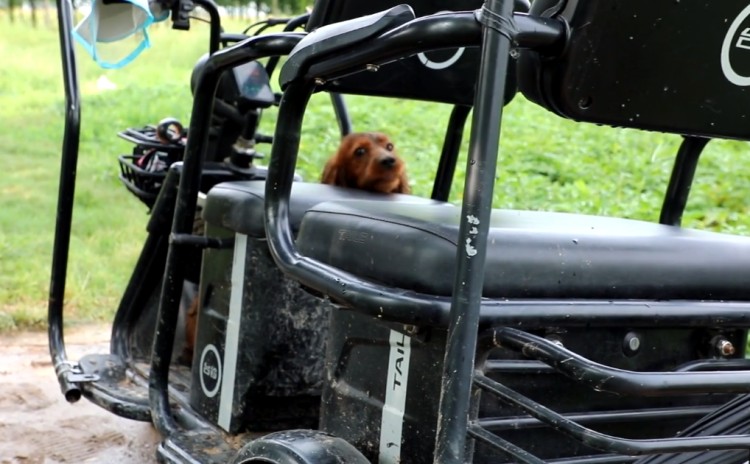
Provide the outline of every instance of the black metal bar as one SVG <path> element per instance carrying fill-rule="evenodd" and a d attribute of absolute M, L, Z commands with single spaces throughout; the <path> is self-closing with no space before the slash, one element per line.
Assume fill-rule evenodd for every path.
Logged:
<path fill-rule="evenodd" d="M 469 424 L 468 429 L 468 434 L 472 437 L 489 445 L 506 456 L 513 459 L 515 463 L 524 464 L 546 464 L 544 461 L 525 450 L 489 432 L 477 424 Z"/>
<path fill-rule="evenodd" d="M 611 436 L 588 429 L 545 407 L 531 400 L 503 385 L 478 373 L 474 379 L 475 384 L 484 391 L 495 395 L 507 403 L 519 408 L 530 415 L 547 424 L 552 428 L 590 447 L 629 456 L 663 453 L 713 450 L 741 449 L 750 448 L 750 435 L 702 436 L 637 440 Z"/>
<path fill-rule="evenodd" d="M 634 457 L 622 456 L 608 454 L 600 454 L 602 455 L 586 456 L 582 456 L 570 458 L 555 459 L 547 460 L 547 464 L 621 464 L 630 463 L 635 461 L 639 458 Z"/>
<path fill-rule="evenodd" d="M 201 7 L 208 13 L 210 26 L 209 33 L 209 53 L 212 54 L 219 50 L 221 42 L 221 20 L 217 5 L 211 0 L 192 0 L 194 4 Z"/>
<path fill-rule="evenodd" d="M 481 370 L 486 374 L 494 373 L 515 374 L 535 375 L 546 374 L 555 374 L 556 372 L 552 367 L 539 361 L 516 360 L 496 359 L 489 359 L 484 362 Z"/>
<path fill-rule="evenodd" d="M 716 302 L 642 301 L 612 301 L 566 300 L 553 301 L 512 300 L 508 301 L 483 301 L 481 325 L 506 326 L 521 328 L 560 327 L 612 327 L 619 326 L 642 327 L 702 327 L 747 328 L 750 324 L 750 302 Z"/>
<path fill-rule="evenodd" d="M 148 422 L 151 421 L 151 415 L 149 407 L 148 400 L 142 396 L 128 395 L 125 392 L 114 389 L 108 389 L 95 383 L 92 383 L 84 389 L 84 394 L 88 400 L 100 407 L 118 416 L 133 420 Z"/>
<path fill-rule="evenodd" d="M 291 32 L 303 25 L 306 24 L 309 18 L 310 14 L 304 14 L 299 16 L 298 16 L 291 19 L 287 22 L 283 30 L 285 32 Z M 279 56 L 274 56 L 269 58 L 265 67 L 267 73 L 269 77 L 272 75 L 275 69 L 279 62 L 280 58 Z"/>
<path fill-rule="evenodd" d="M 707 359 L 697 360 L 677 367 L 674 371 L 679 372 L 715 371 L 721 370 L 725 371 L 746 370 L 750 371 L 750 359 L 738 359 Z"/>
<path fill-rule="evenodd" d="M 565 417 L 572 421 L 583 425 L 644 421 L 657 421 L 679 419 L 697 419 L 716 410 L 716 406 L 690 406 L 692 407 L 645 409 L 626 411 L 603 411 L 580 413 L 566 413 Z M 537 419 L 530 417 L 506 417 L 502 418 L 483 418 L 476 421 L 476 423 L 486 429 L 494 432 L 506 430 L 516 430 L 542 427 L 546 425 Z"/>
<path fill-rule="evenodd" d="M 261 57 L 288 54 L 303 35 L 295 33 L 282 33 L 254 37 L 234 46 L 218 51 L 209 57 L 199 77 L 196 85 L 188 139 L 183 160 L 183 169 L 178 191 L 171 233 L 177 235 L 191 233 L 201 175 L 201 165 L 206 156 L 211 111 L 220 76 L 226 70 Z M 149 392 L 153 422 L 162 435 L 170 435 L 176 428 L 169 403 L 167 387 L 180 299 L 187 263 L 175 244 L 169 245 L 153 345 L 149 385 Z"/>
<path fill-rule="evenodd" d="M 72 10 L 69 0 L 57 0 L 58 25 L 65 93 L 65 122 L 58 192 L 58 198 L 48 304 L 48 332 L 50 353 L 61 390 L 67 401 L 74 402 L 80 399 L 81 391 L 78 385 L 69 381 L 67 377 L 72 367 L 67 358 L 64 341 L 63 326 L 64 299 L 72 220 L 80 133 L 81 107 L 77 74 L 75 52 L 71 34 L 72 28 Z"/>
<path fill-rule="evenodd" d="M 330 286 L 329 281 L 315 271 L 320 267 L 328 267 L 332 272 L 331 279 L 336 280 L 337 269 L 317 263 L 301 256 L 294 245 L 289 218 L 289 200 L 298 153 L 304 111 L 315 85 L 309 81 L 299 81 L 288 86 L 281 99 L 267 176 L 265 211 L 266 222 L 265 227 L 269 246 L 272 256 L 281 269 L 296 276 L 304 283 L 311 282 L 314 289 L 323 289 Z"/>
<path fill-rule="evenodd" d="M 206 248 L 221 249 L 232 248 L 234 245 L 234 238 L 225 238 L 205 237 L 201 235 L 185 234 L 174 234 L 170 236 L 170 242 L 179 246 L 187 246 L 205 249 Z"/>
<path fill-rule="evenodd" d="M 683 213 L 686 206 L 690 191 L 701 153 L 710 139 L 685 135 L 677 154 L 665 196 L 659 220 L 661 224 L 680 226 Z"/>
<path fill-rule="evenodd" d="M 671 372 L 636 372 L 613 368 L 593 362 L 550 341 L 513 328 L 504 327 L 490 330 L 482 335 L 482 347 L 500 346 L 519 352 L 530 358 L 540 360 L 553 367 L 559 372 L 595 390 L 625 395 L 652 397 L 675 395 L 710 393 L 750 393 L 750 371 L 732 371 L 732 376 L 723 371 Z"/>
<path fill-rule="evenodd" d="M 477 82 L 464 189 L 456 259 L 456 269 L 442 378 L 434 462 L 438 464 L 461 464 L 466 462 L 466 432 L 469 420 L 471 383 L 474 367 L 486 257 L 486 253 L 498 151 L 511 39 L 509 34 L 484 22 L 479 74 Z M 503 20 L 513 18 L 513 0 L 487 0 L 482 11 L 483 15 L 499 16 Z"/>
<path fill-rule="evenodd" d="M 340 93 L 331 92 L 330 96 L 333 108 L 335 113 L 342 137 L 352 132 L 352 123 L 344 98 Z"/>
<path fill-rule="evenodd" d="M 412 53 L 448 48 L 478 46 L 481 42 L 481 28 L 475 20 L 475 12 L 456 12 L 448 15 L 440 14 L 420 17 L 383 34 L 374 40 L 368 42 L 368 47 L 357 47 L 350 51 L 338 54 L 334 57 L 312 64 L 304 77 L 310 79 L 318 77 L 327 80 L 343 76 L 362 69 L 366 64 L 383 64 Z M 515 14 L 512 23 L 515 29 L 514 40 L 516 47 L 531 48 L 549 53 L 553 53 L 564 45 L 566 38 L 565 25 L 558 20 Z M 415 44 L 419 44 L 419 50 L 414 50 Z"/>
<path fill-rule="evenodd" d="M 555 374 L 557 371 L 552 367 L 540 361 L 514 360 L 488 359 L 484 364 L 482 370 L 485 374 L 496 373 L 505 373 L 534 375 L 547 374 Z M 705 359 L 693 361 L 679 366 L 672 371 L 676 372 L 720 371 L 750 370 L 750 360 L 746 359 L 736 359 Z"/>
<path fill-rule="evenodd" d="M 440 159 L 433 186 L 431 198 L 438 201 L 448 201 L 459 154 L 461 144 L 466 121 L 471 111 L 471 107 L 462 105 L 456 105 L 452 110 L 445 136 Z"/>
<path fill-rule="evenodd" d="M 283 30 L 285 32 L 291 32 L 295 30 L 300 27 L 304 26 L 308 22 L 310 15 L 308 12 L 303 14 L 299 15 L 290 19 L 287 22 Z"/>

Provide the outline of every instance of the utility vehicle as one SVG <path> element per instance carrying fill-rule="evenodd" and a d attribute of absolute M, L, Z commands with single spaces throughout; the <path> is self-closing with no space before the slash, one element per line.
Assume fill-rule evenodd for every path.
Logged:
<path fill-rule="evenodd" d="M 151 208 L 147 238 L 113 322 L 110 352 L 70 361 L 65 355 L 62 319 L 80 114 L 68 2 L 58 0 L 67 110 L 49 309 L 50 350 L 62 391 L 70 402 L 83 397 L 120 416 L 153 423 L 163 438 L 157 452 L 159 461 L 181 463 L 627 463 L 746 463 L 750 455 L 750 366 L 744 354 L 750 317 L 750 237 L 686 229 L 680 225 L 699 155 L 711 138 L 750 139 L 749 7 L 745 1 L 613 0 L 510 0 L 316 1 L 310 14 L 291 20 L 284 31 L 247 36 L 222 32 L 216 7 L 208 0 L 163 0 L 180 28 L 193 4 L 211 11 L 212 30 L 210 52 L 194 71 L 192 115 L 184 130 L 173 121 L 123 134 L 136 143 L 133 154 L 120 158 L 123 182 Z M 497 157 L 504 105 L 518 93 L 555 114 L 585 124 L 602 124 L 683 135 L 658 223 L 609 217 L 491 208 L 493 188 L 505 175 Z M 453 106 L 431 198 L 374 194 L 297 179 L 295 169 L 307 102 L 314 92 L 331 92 L 343 134 L 352 130 L 342 95 L 351 94 L 440 102 Z M 447 203 L 464 125 L 471 114 L 471 130 L 462 205 Z M 183 300 L 198 301 L 193 357 L 184 357 Z M 279 104 L 272 138 L 256 134 L 261 110 Z M 272 142 L 267 169 L 253 157 L 255 142 Z M 281 94 L 274 96 L 265 80 L 269 74 L 280 83 Z M 149 169 L 148 156 L 158 158 L 160 169 Z"/>

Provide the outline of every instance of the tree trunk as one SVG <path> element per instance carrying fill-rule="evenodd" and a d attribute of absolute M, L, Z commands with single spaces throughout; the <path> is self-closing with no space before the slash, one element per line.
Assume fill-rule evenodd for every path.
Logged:
<path fill-rule="evenodd" d="M 18 0 L 8 0 L 9 17 L 11 22 L 15 22 L 15 15 L 16 1 Z"/>
<path fill-rule="evenodd" d="M 43 0 L 43 19 L 45 28 L 48 28 L 52 26 L 52 19 L 50 14 L 51 8 L 50 1 L 48 0 Z"/>
<path fill-rule="evenodd" d="M 37 22 L 37 15 L 36 0 L 29 0 L 29 2 L 31 10 L 31 15 L 32 27 L 36 28 L 38 23 Z"/>

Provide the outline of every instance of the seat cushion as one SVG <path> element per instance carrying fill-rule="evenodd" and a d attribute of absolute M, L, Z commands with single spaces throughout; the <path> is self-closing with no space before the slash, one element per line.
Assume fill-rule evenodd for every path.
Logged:
<path fill-rule="evenodd" d="M 265 238 L 264 219 L 265 181 L 237 181 L 217 184 L 208 192 L 202 218 L 207 222 L 255 238 Z M 438 202 L 410 195 L 375 193 L 323 184 L 295 182 L 292 189 L 289 213 L 292 230 L 296 231 L 304 212 L 318 203 L 335 200 L 356 199 L 369 199 L 375 201 L 430 204 Z"/>
<path fill-rule="evenodd" d="M 492 212 L 483 296 L 494 298 L 581 298 L 718 299 L 746 300 L 750 298 L 750 238 L 677 228 L 648 222 L 576 214 L 504 210 L 496 210 Z M 430 294 L 449 296 L 452 292 L 457 249 L 466 253 L 465 246 L 458 243 L 460 209 L 446 204 L 423 205 L 352 200 L 317 204 L 304 215 L 297 239 L 298 247 L 303 254 L 383 284 Z"/>

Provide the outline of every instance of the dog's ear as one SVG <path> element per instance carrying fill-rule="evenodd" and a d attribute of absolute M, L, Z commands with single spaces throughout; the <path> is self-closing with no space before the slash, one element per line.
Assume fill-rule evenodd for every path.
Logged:
<path fill-rule="evenodd" d="M 393 193 L 411 194 L 411 190 L 409 185 L 407 176 L 405 171 L 403 171 L 399 179 L 399 183 L 396 189 Z"/>
<path fill-rule="evenodd" d="M 326 163 L 321 178 L 321 183 L 325 184 L 334 185 L 336 180 L 337 172 L 338 170 L 332 159 Z"/>
<path fill-rule="evenodd" d="M 321 183 L 325 184 L 348 187 L 346 179 L 345 170 L 341 167 L 339 165 L 336 158 L 334 157 L 326 163 L 321 179 Z"/>

